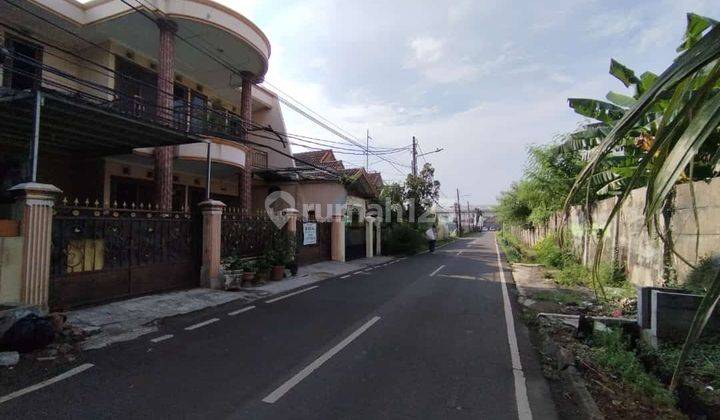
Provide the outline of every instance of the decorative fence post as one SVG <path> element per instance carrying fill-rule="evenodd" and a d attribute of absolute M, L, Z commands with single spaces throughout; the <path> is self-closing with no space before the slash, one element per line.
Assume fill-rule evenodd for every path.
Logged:
<path fill-rule="evenodd" d="M 299 212 L 297 209 L 291 208 L 287 208 L 283 212 L 287 220 L 285 227 L 287 231 L 287 233 L 294 236 L 297 230 L 297 223 Z"/>
<path fill-rule="evenodd" d="M 374 217 L 366 217 L 365 219 L 366 225 L 365 236 L 366 258 L 373 258 L 373 231 Z"/>
<path fill-rule="evenodd" d="M 16 208 L 17 216 L 21 221 L 21 234 L 23 238 L 23 248 L 21 264 L 21 286 L 20 297 L 22 303 L 41 306 L 44 310 L 48 308 L 51 249 L 53 207 L 56 199 L 62 191 L 53 185 L 29 182 L 13 186 L 10 190 L 16 197 Z"/>
<path fill-rule="evenodd" d="M 335 261 L 345 262 L 345 228 L 342 214 L 336 214 L 332 215 L 331 238 L 331 259 Z"/>
<path fill-rule="evenodd" d="M 208 200 L 203 202 L 199 203 L 203 216 L 203 230 L 202 235 L 203 241 L 201 275 L 201 286 L 214 289 L 220 289 L 224 286 L 220 283 L 220 270 L 221 250 L 222 244 L 221 237 L 222 215 L 225 204 L 216 200 Z"/>

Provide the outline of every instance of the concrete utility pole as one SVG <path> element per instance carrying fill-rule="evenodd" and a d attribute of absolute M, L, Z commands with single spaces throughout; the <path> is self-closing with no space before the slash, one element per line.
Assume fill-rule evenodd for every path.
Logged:
<path fill-rule="evenodd" d="M 460 198 L 459 189 L 456 189 L 457 197 L 457 220 L 458 236 L 462 236 L 462 231 L 461 212 L 461 205 L 459 199 Z"/>
<path fill-rule="evenodd" d="M 369 170 L 369 142 L 370 138 L 369 129 L 367 129 L 366 142 L 365 157 L 366 155 L 366 171 Z"/>
<path fill-rule="evenodd" d="M 413 176 L 417 176 L 417 142 L 415 136 L 413 136 L 412 141 L 412 172 Z"/>
<path fill-rule="evenodd" d="M 474 225 L 474 221 L 471 218 L 470 205 L 468 200 L 467 203 L 467 212 L 470 224 L 469 229 Z"/>

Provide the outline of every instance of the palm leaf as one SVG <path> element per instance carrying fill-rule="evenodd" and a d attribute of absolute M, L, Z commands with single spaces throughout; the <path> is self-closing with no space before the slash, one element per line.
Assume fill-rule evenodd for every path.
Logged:
<path fill-rule="evenodd" d="M 629 96 L 614 92 L 607 92 L 606 98 L 612 103 L 618 106 L 625 108 L 631 107 L 636 103 L 636 99 Z"/>
<path fill-rule="evenodd" d="M 611 59 L 609 73 L 614 76 L 623 83 L 626 87 L 630 87 L 632 85 L 636 85 L 641 83 L 641 80 L 635 75 L 634 71 L 625 66 L 614 59 Z"/>
<path fill-rule="evenodd" d="M 720 27 L 716 26 L 694 45 L 678 57 L 673 64 L 668 67 L 639 99 L 635 105 L 627 111 L 619 121 L 613 125 L 612 129 L 602 142 L 595 148 L 588 163 L 579 174 L 567 198 L 564 208 L 566 214 L 579 191 L 595 168 L 607 154 L 643 116 L 652 106 L 655 101 L 661 94 L 674 88 L 679 83 L 689 77 L 720 56 Z"/>
<path fill-rule="evenodd" d="M 570 107 L 577 113 L 583 116 L 609 124 L 620 119 L 624 113 L 624 109 L 612 103 L 586 98 L 569 98 L 568 101 Z"/>

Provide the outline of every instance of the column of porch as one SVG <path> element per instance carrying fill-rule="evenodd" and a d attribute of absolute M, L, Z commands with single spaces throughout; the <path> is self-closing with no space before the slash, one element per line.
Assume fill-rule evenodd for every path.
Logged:
<path fill-rule="evenodd" d="M 178 25 L 174 22 L 166 19 L 158 19 L 157 23 L 159 30 L 158 65 L 157 80 L 157 110 L 156 115 L 159 122 L 165 125 L 171 125 L 173 120 L 174 59 L 175 49 L 175 34 Z M 154 163 L 155 199 L 161 210 L 166 211 L 172 211 L 173 169 L 173 161 L 175 154 L 175 146 L 164 146 L 154 148 Z"/>
<path fill-rule="evenodd" d="M 240 114 L 242 121 L 243 129 L 240 134 L 241 141 L 246 142 L 249 138 L 249 131 L 252 127 L 252 86 L 257 82 L 255 76 L 247 72 L 243 72 L 242 76 Z M 252 209 L 252 156 L 253 150 L 250 145 L 248 155 L 246 157 L 244 170 L 240 174 L 240 196 L 243 209 L 248 212 Z"/>

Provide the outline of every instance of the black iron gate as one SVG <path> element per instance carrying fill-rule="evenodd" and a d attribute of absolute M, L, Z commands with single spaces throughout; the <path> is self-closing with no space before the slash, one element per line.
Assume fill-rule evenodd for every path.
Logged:
<path fill-rule="evenodd" d="M 349 260 L 366 257 L 365 233 L 366 229 L 365 224 L 347 224 L 345 230 L 345 259 Z"/>
<path fill-rule="evenodd" d="M 58 206 L 53 217 L 50 281 L 50 308 L 63 309 L 168 290 L 197 287 L 199 283 L 202 237 L 202 225 L 200 217 L 183 212 L 163 212 L 145 207 L 115 208 L 91 207 L 87 202 L 85 206 Z"/>

